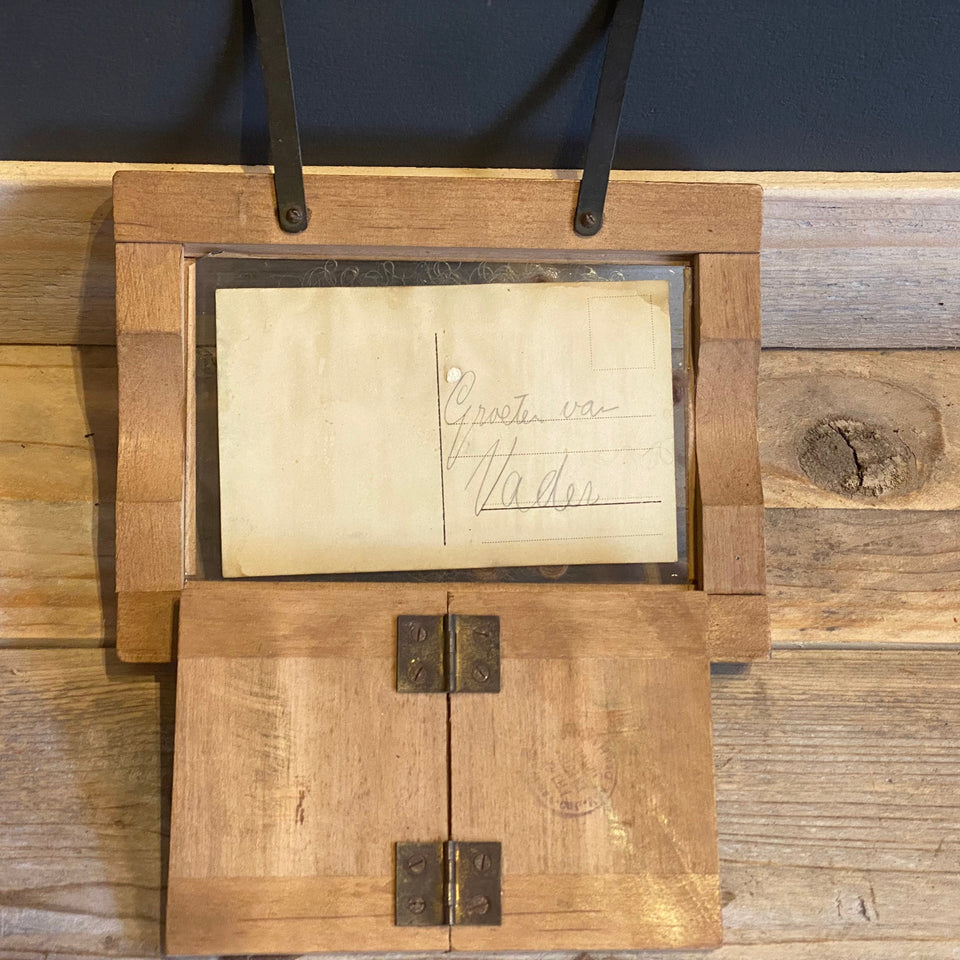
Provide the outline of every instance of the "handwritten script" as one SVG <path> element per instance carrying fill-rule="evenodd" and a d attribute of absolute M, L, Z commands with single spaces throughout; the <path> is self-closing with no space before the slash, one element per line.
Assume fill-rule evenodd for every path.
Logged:
<path fill-rule="evenodd" d="M 539 564 L 673 561 L 677 557 L 672 371 L 666 282 L 638 282 L 280 290 L 222 290 L 217 293 L 218 383 L 223 564 L 227 576 Z"/>

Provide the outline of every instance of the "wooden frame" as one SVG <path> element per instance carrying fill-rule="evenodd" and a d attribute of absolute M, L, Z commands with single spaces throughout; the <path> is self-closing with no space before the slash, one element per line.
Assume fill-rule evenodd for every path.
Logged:
<path fill-rule="evenodd" d="M 189 258 L 212 250 L 293 256 L 590 260 L 601 262 L 632 262 L 682 257 L 692 260 L 695 280 L 695 414 L 697 585 L 709 595 L 708 642 L 712 659 L 748 659 L 763 655 L 769 647 L 765 594 L 762 494 L 757 440 L 756 397 L 760 334 L 759 252 L 761 225 L 761 188 L 752 184 L 611 182 L 603 231 L 591 238 L 579 237 L 570 226 L 578 189 L 575 181 L 531 177 L 476 179 L 442 176 L 316 175 L 305 178 L 312 222 L 302 234 L 284 234 L 275 220 L 272 180 L 269 174 L 120 172 L 114 177 L 114 217 L 117 246 L 117 331 L 120 407 L 117 501 L 117 648 L 123 660 L 161 662 L 174 657 L 178 597 L 192 564 L 186 555 L 192 529 L 193 477 L 192 379 L 194 331 L 191 298 L 185 296 Z"/>
<path fill-rule="evenodd" d="M 176 624 L 182 624 L 167 946 L 184 953 L 303 952 L 318 949 L 626 949 L 715 946 L 721 933 L 707 661 L 759 658 L 769 650 L 756 404 L 760 339 L 760 188 L 749 184 L 611 183 L 603 231 L 588 239 L 571 230 L 578 184 L 557 179 L 310 175 L 305 182 L 313 220 L 303 234 L 284 234 L 276 223 L 269 175 L 120 172 L 114 177 L 120 425 L 117 498 L 118 652 L 126 660 L 163 661 L 176 657 Z M 672 585 L 375 584 L 208 582 L 196 577 L 194 361 L 196 338 L 190 257 L 214 250 L 244 254 L 324 257 L 691 263 L 693 389 L 688 399 L 687 468 L 693 583 Z M 391 843 L 425 837 L 482 836 L 504 843 L 503 895 L 510 905 L 498 927 L 393 926 Z M 500 617 L 502 657 L 510 679 L 497 696 L 436 699 L 395 690 L 396 612 L 428 612 L 490 612 Z M 324 820 L 305 826 L 305 796 L 316 786 Z M 234 785 L 250 778 L 260 784 L 253 799 Z M 375 716 L 385 725 L 371 740 L 366 729 Z"/>

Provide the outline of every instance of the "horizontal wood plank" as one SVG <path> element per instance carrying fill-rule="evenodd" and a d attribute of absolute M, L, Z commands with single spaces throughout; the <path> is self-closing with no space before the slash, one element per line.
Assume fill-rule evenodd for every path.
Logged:
<path fill-rule="evenodd" d="M 447 591 L 444 584 L 317 583 L 238 581 L 189 581 L 181 597 L 181 628 L 178 644 L 179 659 L 223 656 L 238 657 L 301 657 L 371 659 L 395 656 L 393 650 L 384 647 L 383 636 L 396 636 L 397 615 L 442 615 L 446 610 Z M 343 643 L 346 635 L 352 637 L 349 644 Z"/>
<path fill-rule="evenodd" d="M 591 876 L 565 875 L 522 875 L 503 878 L 503 903 L 511 905 L 511 915 L 506 915 L 501 926 L 455 926 L 450 929 L 453 951 L 554 951 L 560 943 L 565 949 L 607 953 L 641 949 L 645 958 L 648 949 L 713 948 L 720 945 L 720 928 L 707 906 L 717 901 L 717 876 L 682 873 L 652 877 L 638 877 L 623 873 Z M 622 916 L 610 918 L 619 909 Z"/>
<path fill-rule="evenodd" d="M 82 347 L 0 346 L 0 499 L 57 502 L 113 500 L 115 489 L 117 430 L 117 374 L 115 349 L 108 347 Z"/>
<path fill-rule="evenodd" d="M 586 257 L 618 251 L 678 253 L 760 251 L 761 190 L 752 184 L 614 182 L 607 192 L 603 230 L 593 237 L 582 237 L 571 229 L 579 184 L 558 179 L 376 176 L 364 178 L 333 174 L 305 177 L 307 207 L 324 212 L 299 233 L 285 233 L 276 221 L 273 179 L 267 174 L 120 171 L 114 178 L 115 235 L 118 241 L 182 244 L 194 251 L 236 246 L 255 248 L 273 244 L 325 255 L 344 255 L 371 246 L 383 248 L 385 256 L 430 256 L 444 253 L 481 259 L 514 250 L 552 251 Z"/>
<path fill-rule="evenodd" d="M 80 165 L 58 165 L 59 173 L 43 179 L 22 175 L 19 168 L 0 163 L 0 290 L 0 343 L 106 344 L 115 342 L 114 303 L 115 292 L 112 193 L 107 170 L 92 178 L 84 175 Z"/>
<path fill-rule="evenodd" d="M 835 352 L 815 351 L 764 351 L 761 355 L 760 381 L 758 389 L 760 454 L 766 507 L 874 508 L 936 510 L 960 509 L 960 351 Z"/>
<path fill-rule="evenodd" d="M 42 645 L 60 642 L 82 645 L 112 643 L 115 635 L 114 510 L 117 437 L 117 378 L 115 349 L 108 347 L 1 346 L 0 351 L 0 645 L 26 643 Z"/>
<path fill-rule="evenodd" d="M 715 667 L 712 688 L 725 945 L 714 955 L 722 960 L 901 960 L 904 955 L 943 960 L 960 952 L 960 916 L 944 906 L 960 898 L 960 654 L 953 652 L 778 651 L 772 660 L 741 667 Z M 0 650 L 0 808 L 6 812 L 0 838 L 0 957 L 157 956 L 160 952 L 160 883 L 172 725 L 172 670 L 131 667 L 100 651 Z M 645 954 L 658 960 L 695 960 L 701 953 Z"/>
<path fill-rule="evenodd" d="M 960 644 L 960 511 L 883 511 L 780 509 L 766 511 L 767 588 L 774 645 L 901 645 Z"/>
<path fill-rule="evenodd" d="M 707 599 L 704 593 L 679 587 L 638 585 L 514 584 L 486 584 L 448 583 L 449 611 L 456 614 L 497 614 L 500 618 L 502 659 L 535 660 L 546 657 L 564 660 L 580 657 L 601 657 L 630 659 L 679 658 L 706 659 Z M 542 623 L 550 623 L 550 630 L 544 633 Z"/>
<path fill-rule="evenodd" d="M 781 250 L 817 247 L 821 249 L 910 247 L 915 248 L 955 248 L 960 246 L 960 176 L 954 174 L 939 182 L 915 177 L 911 180 L 874 175 L 872 180 L 831 182 L 831 174 L 811 175 L 804 186 L 787 182 L 769 187 L 765 193 L 764 216 L 764 242 L 766 247 Z"/>
<path fill-rule="evenodd" d="M 156 957 L 162 952 L 162 889 L 172 771 L 174 670 L 129 667 L 120 663 L 112 651 L 78 650 L 22 651 L 0 650 L 0 807 L 3 823 L 0 833 L 0 957 L 18 958 L 43 956 Z"/>
<path fill-rule="evenodd" d="M 771 347 L 953 347 L 960 337 L 960 285 L 956 277 L 960 212 L 960 174 L 707 173 L 656 171 L 614 171 L 613 181 L 640 179 L 655 182 L 697 181 L 761 183 L 765 189 L 762 264 L 764 346 Z M 0 343 L 113 343 L 114 250 L 111 175 L 138 165 L 0 162 L 0 285 L 6 294 L 0 302 Z M 314 174 L 363 175 L 378 171 L 409 177 L 448 176 L 576 179 L 577 171 L 476 171 L 358 168 L 313 169 Z M 179 167 L 185 169 L 222 171 L 232 168 Z"/>
<path fill-rule="evenodd" d="M 793 354 L 765 351 L 760 355 L 760 441 L 767 514 L 767 557 L 773 643 L 960 643 L 950 606 L 956 604 L 956 538 L 960 538 L 960 520 L 937 507 L 960 507 L 960 494 L 955 495 L 960 458 L 957 448 L 960 371 L 957 354 L 947 351 L 868 353 Z M 116 357 L 112 348 L 0 347 L 0 517 L 0 645 L 63 643 L 73 645 L 113 644 L 116 618 L 113 503 L 116 463 Z M 920 487 L 902 495 L 895 489 L 875 497 L 845 497 L 816 485 L 801 469 L 797 452 L 782 439 L 803 437 L 808 424 L 834 420 L 857 397 L 864 398 L 853 411 L 864 424 L 885 425 L 921 456 L 943 447 Z M 852 395 L 824 389 L 823 384 L 842 383 L 846 369 L 859 387 Z M 856 542 L 870 530 L 883 530 L 879 555 L 870 555 L 871 545 Z M 881 585 L 864 591 L 857 583 L 866 562 Z M 791 511 L 795 506 L 845 509 L 812 510 L 787 524 L 779 508 Z M 828 557 L 817 541 L 843 545 Z M 864 512 L 863 530 L 855 525 L 852 512 Z"/>
<path fill-rule="evenodd" d="M 335 877 L 272 877 L 179 879 L 170 894 L 169 915 L 177 921 L 166 942 L 167 953 L 185 955 L 275 953 L 281 943 L 288 951 L 309 951 L 322 944 L 328 951 L 382 951 L 384 942 L 392 942 L 394 951 L 446 951 L 449 945 L 449 931 L 443 927 L 395 927 L 392 912 L 383 910 L 383 903 L 393 904 L 393 877 Z"/>

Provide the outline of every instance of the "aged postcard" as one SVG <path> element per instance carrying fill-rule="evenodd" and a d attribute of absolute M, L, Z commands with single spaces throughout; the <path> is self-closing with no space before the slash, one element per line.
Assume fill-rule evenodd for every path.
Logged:
<path fill-rule="evenodd" d="M 673 402 L 667 282 L 663 281 L 366 288 L 234 289 L 217 291 L 217 346 L 223 576 L 227 577 L 577 563 L 671 562 L 677 559 Z"/>

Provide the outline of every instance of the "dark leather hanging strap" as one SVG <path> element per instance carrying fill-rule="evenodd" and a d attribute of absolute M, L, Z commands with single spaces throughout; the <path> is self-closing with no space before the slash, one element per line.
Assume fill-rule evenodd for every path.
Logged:
<path fill-rule="evenodd" d="M 278 220 L 281 229 L 289 233 L 299 233 L 307 227 L 309 214 L 306 206 L 300 143 L 281 0 L 252 0 L 259 55 L 265 85 Z"/>
<path fill-rule="evenodd" d="M 599 232 L 603 224 L 604 208 L 610 172 L 612 168 L 625 90 L 645 0 L 615 0 L 616 4 L 610 25 L 590 135 L 587 147 L 573 228 L 580 236 L 592 236 Z"/>

